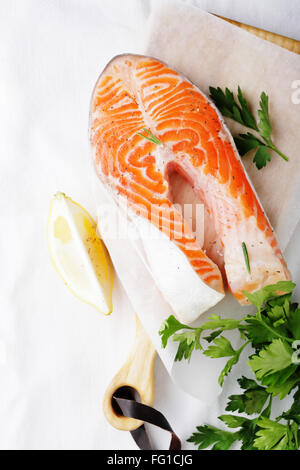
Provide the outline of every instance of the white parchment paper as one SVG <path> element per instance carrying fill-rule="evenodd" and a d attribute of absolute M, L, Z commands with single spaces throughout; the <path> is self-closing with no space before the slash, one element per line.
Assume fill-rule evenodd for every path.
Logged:
<path fill-rule="evenodd" d="M 229 88 L 235 91 L 240 84 L 254 110 L 258 108 L 260 92 L 264 90 L 270 97 L 271 117 L 274 124 L 274 138 L 279 148 L 290 157 L 288 164 L 277 155 L 273 154 L 271 163 L 259 172 L 252 162 L 253 154 L 244 158 L 245 165 L 266 211 L 277 234 L 282 249 L 286 248 L 299 222 L 300 174 L 300 161 L 299 157 L 300 139 L 299 128 L 300 106 L 293 102 L 293 84 L 300 75 L 300 58 L 296 55 L 253 36 L 221 20 L 194 7 L 173 3 L 171 8 L 167 1 L 164 4 L 153 11 L 149 24 L 148 37 L 145 47 L 145 54 L 159 58 L 187 76 L 207 94 L 209 85 Z M 136 232 L 133 237 L 120 240 L 111 235 L 118 232 L 119 209 L 116 203 L 98 180 L 94 178 L 94 191 L 98 205 L 99 227 L 111 255 L 115 268 L 128 295 L 134 309 L 140 318 L 168 371 L 176 383 L 185 391 L 204 402 L 213 402 L 221 391 L 217 383 L 218 374 L 226 359 L 218 359 L 220 367 L 211 367 L 211 359 L 204 356 L 199 352 L 194 352 L 190 364 L 186 362 L 174 363 L 173 360 L 177 346 L 171 341 L 166 349 L 161 348 L 158 332 L 162 322 L 172 313 L 171 306 L 167 304 L 155 283 L 149 267 L 143 254 L 142 243 Z M 241 308 L 237 301 L 228 293 L 224 300 L 197 320 L 198 325 L 212 313 L 234 316 L 245 314 L 245 307 Z M 101 212 L 105 206 L 110 208 L 110 223 L 105 216 L 105 226 L 101 224 Z M 232 132 L 236 133 L 243 128 L 227 120 L 228 125 Z M 230 337 L 237 345 L 239 340 L 233 332 Z M 296 250 L 298 237 L 295 235 L 293 243 Z M 183 189 L 182 194 L 188 194 Z"/>

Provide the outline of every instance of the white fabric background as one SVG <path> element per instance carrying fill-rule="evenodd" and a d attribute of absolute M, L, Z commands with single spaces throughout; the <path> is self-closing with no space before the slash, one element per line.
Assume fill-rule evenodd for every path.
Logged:
<path fill-rule="evenodd" d="M 123 302 L 117 302 L 112 317 L 101 317 L 97 311 L 77 300 L 64 286 L 49 261 L 45 234 L 50 196 L 61 189 L 84 206 L 94 215 L 94 202 L 90 187 L 91 176 L 87 124 L 90 95 L 98 74 L 113 55 L 127 51 L 140 53 L 142 28 L 151 10 L 150 0 L 1 0 L 0 7 L 0 99 L 1 216 L 0 245 L 1 249 L 0 320 L 0 448 L 55 448 L 136 449 L 130 435 L 113 429 L 105 422 L 101 409 L 102 396 L 109 381 L 128 353 L 134 334 L 134 315 L 117 281 L 116 292 Z M 300 9 L 296 0 L 278 0 L 243 2 L 224 0 L 190 2 L 222 15 L 299 39 Z M 208 420 L 212 423 L 223 406 L 223 399 L 209 409 L 174 386 L 158 360 L 156 366 L 156 407 L 164 412 L 183 440 L 189 436 L 196 425 Z M 153 437 L 162 447 L 165 443 L 165 437 L 158 434 Z M 180 399 L 181 407 L 176 406 Z"/>

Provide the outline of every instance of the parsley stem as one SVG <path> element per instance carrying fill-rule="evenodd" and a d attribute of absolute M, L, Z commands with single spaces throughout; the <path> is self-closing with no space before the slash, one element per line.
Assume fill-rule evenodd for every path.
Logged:
<path fill-rule="evenodd" d="M 239 355 L 240 355 L 244 348 L 250 343 L 251 343 L 251 340 L 249 340 L 245 342 L 241 347 L 242 348 L 240 348 L 235 352 Z"/>
<path fill-rule="evenodd" d="M 249 343 L 251 343 L 251 340 L 249 340 L 245 342 L 239 349 L 235 351 L 235 355 L 238 359 L 239 357 L 240 356 L 242 352 Z"/>
<path fill-rule="evenodd" d="M 273 144 L 269 144 L 268 147 L 274 151 L 286 161 L 289 161 L 289 158 L 283 154 L 283 153 L 279 151 L 277 147 L 272 143 Z"/>

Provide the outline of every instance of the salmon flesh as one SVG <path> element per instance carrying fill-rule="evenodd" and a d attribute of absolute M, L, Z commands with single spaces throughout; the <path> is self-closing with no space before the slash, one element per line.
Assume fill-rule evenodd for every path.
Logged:
<path fill-rule="evenodd" d="M 146 254 L 154 277 L 165 299 L 169 302 L 178 318 L 186 322 L 192 321 L 223 298 L 225 282 L 240 304 L 248 304 L 243 291 L 253 292 L 277 281 L 290 279 L 290 275 L 272 229 L 246 173 L 232 138 L 220 114 L 212 102 L 190 81 L 157 59 L 128 54 L 115 57 L 106 67 L 96 83 L 92 97 L 90 113 L 90 139 L 96 172 L 111 194 L 126 202 L 143 239 Z M 192 228 L 174 201 L 171 180 L 174 173 L 180 175 L 192 188 L 194 193 L 205 207 L 205 246 L 200 245 Z M 156 236 L 144 237 L 145 229 L 150 227 Z M 243 244 L 247 251 L 249 262 L 247 266 Z M 150 137 L 150 141 L 138 134 Z"/>

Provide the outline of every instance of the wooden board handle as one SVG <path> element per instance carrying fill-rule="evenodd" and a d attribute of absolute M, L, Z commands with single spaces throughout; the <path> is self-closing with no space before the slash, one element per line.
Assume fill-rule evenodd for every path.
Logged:
<path fill-rule="evenodd" d="M 127 360 L 119 371 L 114 377 L 106 390 L 103 401 L 103 411 L 106 418 L 112 426 L 120 430 L 133 431 L 143 424 L 143 422 L 135 419 L 125 417 L 117 414 L 112 405 L 112 397 L 115 392 L 122 387 L 131 387 L 139 393 L 141 402 L 147 405 L 152 406 L 154 399 L 154 367 L 156 351 L 140 322 L 136 315 L 136 334 L 133 347 Z"/>

